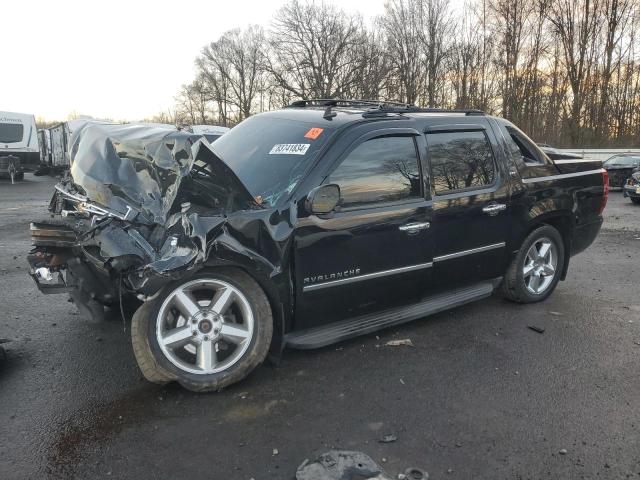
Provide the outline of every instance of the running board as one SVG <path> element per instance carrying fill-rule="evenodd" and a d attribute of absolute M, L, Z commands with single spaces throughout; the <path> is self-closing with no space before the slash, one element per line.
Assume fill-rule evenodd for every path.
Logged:
<path fill-rule="evenodd" d="M 392 326 L 398 325 L 478 300 L 489 297 L 501 279 L 496 279 L 425 298 L 421 302 L 397 308 L 365 315 L 302 331 L 289 333 L 285 337 L 285 346 L 297 349 L 310 349 L 317 348 Z"/>

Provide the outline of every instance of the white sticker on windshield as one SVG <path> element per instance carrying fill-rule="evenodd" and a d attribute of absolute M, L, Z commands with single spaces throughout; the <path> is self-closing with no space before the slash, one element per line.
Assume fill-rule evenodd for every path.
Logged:
<path fill-rule="evenodd" d="M 275 154 L 298 155 L 305 155 L 307 151 L 311 144 L 275 144 L 269 153 L 271 155 Z"/>

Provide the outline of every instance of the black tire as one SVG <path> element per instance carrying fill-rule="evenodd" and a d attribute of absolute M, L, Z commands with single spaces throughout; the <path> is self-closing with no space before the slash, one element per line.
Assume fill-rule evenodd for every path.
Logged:
<path fill-rule="evenodd" d="M 273 332 L 273 320 L 269 302 L 263 290 L 254 279 L 241 270 L 227 268 L 221 269 L 205 270 L 188 279 L 190 281 L 202 278 L 221 280 L 238 288 L 247 299 L 254 317 L 254 332 L 247 349 L 237 362 L 220 372 L 209 374 L 197 374 L 180 369 L 165 356 L 160 347 L 156 335 L 156 324 L 161 307 L 165 299 L 177 288 L 186 282 L 185 280 L 170 283 L 152 300 L 142 305 L 133 316 L 131 329 L 133 349 L 138 364 L 145 378 L 151 382 L 163 384 L 172 381 L 177 381 L 186 389 L 197 392 L 217 391 L 243 379 L 266 358 L 270 345 Z"/>
<path fill-rule="evenodd" d="M 509 266 L 505 274 L 502 284 L 502 295 L 509 300 L 520 303 L 532 303 L 545 300 L 555 289 L 560 278 L 564 265 L 565 246 L 561 235 L 553 226 L 545 225 L 537 228 L 528 235 L 523 242 L 517 254 Z M 542 292 L 538 294 L 533 293 L 526 288 L 525 280 L 523 270 L 527 254 L 531 246 L 545 237 L 553 242 L 557 252 L 557 263 L 554 277 L 548 287 Z"/>
<path fill-rule="evenodd" d="M 640 204 L 640 197 L 630 197 L 631 201 L 635 204 Z"/>

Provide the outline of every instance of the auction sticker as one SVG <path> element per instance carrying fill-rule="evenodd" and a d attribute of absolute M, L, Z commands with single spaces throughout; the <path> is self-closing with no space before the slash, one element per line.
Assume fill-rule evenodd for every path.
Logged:
<path fill-rule="evenodd" d="M 269 153 L 271 155 L 275 154 L 298 155 L 305 155 L 307 151 L 311 144 L 277 144 L 272 147 Z"/>

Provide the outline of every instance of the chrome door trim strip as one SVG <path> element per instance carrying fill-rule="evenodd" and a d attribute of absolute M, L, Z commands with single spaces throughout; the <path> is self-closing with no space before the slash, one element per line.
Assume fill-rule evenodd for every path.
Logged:
<path fill-rule="evenodd" d="M 597 162 L 602 163 L 602 161 L 601 160 L 591 159 L 566 159 L 564 160 L 552 160 L 554 164 L 565 164 L 586 163 L 593 163 Z"/>
<path fill-rule="evenodd" d="M 482 252 L 494 249 L 502 248 L 506 246 L 506 242 L 501 242 L 499 243 L 493 244 L 462 251 L 452 253 L 436 257 L 434 257 L 433 261 L 436 262 L 444 261 L 464 256 Z"/>
<path fill-rule="evenodd" d="M 602 167 L 601 169 L 570 173 L 564 174 L 553 175 L 547 176 L 522 179 L 522 183 L 533 183 L 547 181 L 569 178 L 582 176 L 594 174 L 600 174 L 605 171 Z"/>
<path fill-rule="evenodd" d="M 311 291 L 330 287 L 345 284 L 367 280 L 402 273 L 423 269 L 430 268 L 434 265 L 432 261 L 427 263 L 419 264 L 382 271 L 336 280 L 303 286 L 303 292 Z"/>

